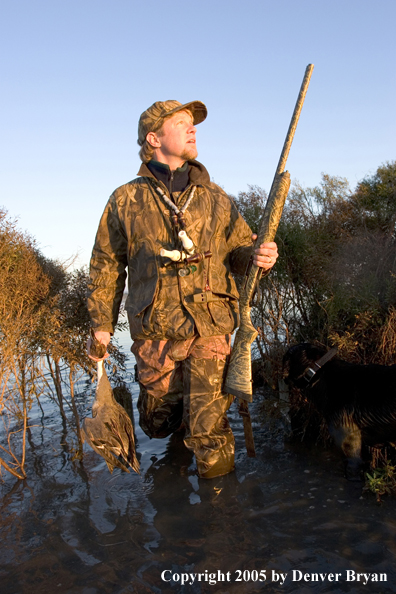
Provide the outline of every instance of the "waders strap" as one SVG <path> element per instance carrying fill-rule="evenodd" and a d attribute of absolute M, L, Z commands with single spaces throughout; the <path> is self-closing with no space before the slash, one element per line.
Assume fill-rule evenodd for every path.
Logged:
<path fill-rule="evenodd" d="M 244 431 L 245 441 L 247 453 L 249 457 L 256 457 L 254 441 L 251 419 L 247 401 L 239 398 L 239 413 L 243 420 Z"/>

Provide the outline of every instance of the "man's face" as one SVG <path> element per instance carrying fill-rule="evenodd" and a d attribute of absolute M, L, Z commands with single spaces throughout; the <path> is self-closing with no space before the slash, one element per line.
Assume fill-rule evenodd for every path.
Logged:
<path fill-rule="evenodd" d="M 193 123 L 193 119 L 191 113 L 187 111 L 180 111 L 165 120 L 160 132 L 156 135 L 160 145 L 156 150 L 155 160 L 167 163 L 174 162 L 178 160 L 182 163 L 188 160 L 194 159 L 198 156 L 196 145 L 196 129 Z"/>

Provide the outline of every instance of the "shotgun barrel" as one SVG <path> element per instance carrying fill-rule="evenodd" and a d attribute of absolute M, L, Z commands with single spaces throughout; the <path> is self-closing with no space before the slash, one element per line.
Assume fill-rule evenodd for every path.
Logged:
<path fill-rule="evenodd" d="M 239 300 L 240 312 L 240 324 L 236 334 L 224 386 L 224 391 L 248 402 L 252 401 L 251 349 L 251 345 L 258 334 L 251 321 L 251 303 L 256 286 L 261 274 L 261 269 L 257 266 L 252 264 Z M 260 224 L 255 246 L 274 240 L 290 185 L 290 175 L 285 169 L 286 163 L 309 84 L 313 69 L 313 64 L 309 64 L 306 69 L 292 117 L 275 174 L 265 209 Z"/>

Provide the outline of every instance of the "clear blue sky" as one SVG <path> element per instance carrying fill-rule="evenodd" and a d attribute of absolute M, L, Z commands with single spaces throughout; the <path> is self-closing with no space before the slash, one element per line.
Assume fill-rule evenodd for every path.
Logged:
<path fill-rule="evenodd" d="M 396 0 L 201 0 L 197 2 L 144 0 L 2 0 L 0 9 L 1 93 L 0 205 L 4 205 L 12 217 L 19 217 L 19 226 L 34 235 L 46 256 L 64 259 L 79 251 L 79 264 L 88 263 L 98 221 L 109 195 L 118 186 L 134 178 L 138 169 L 137 122 L 141 112 L 157 100 L 176 99 L 182 102 L 200 99 L 208 106 L 208 119 L 197 128 L 199 158 L 205 165 L 214 180 L 235 195 L 253 183 L 269 190 L 305 68 L 310 62 L 316 65 L 287 165 L 292 177 L 307 187 L 319 184 L 323 172 L 348 178 L 352 187 L 365 176 L 374 173 L 379 164 L 395 159 Z"/>

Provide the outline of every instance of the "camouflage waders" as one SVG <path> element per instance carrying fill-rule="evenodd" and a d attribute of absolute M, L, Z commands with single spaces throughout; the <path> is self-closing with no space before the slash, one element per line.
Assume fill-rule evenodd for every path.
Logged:
<path fill-rule="evenodd" d="M 152 438 L 164 438 L 178 429 L 183 421 L 186 428 L 184 444 L 195 453 L 199 477 L 210 478 L 226 474 L 234 469 L 234 437 L 230 428 L 226 413 L 232 402 L 233 397 L 222 392 L 223 377 L 230 349 L 230 336 L 216 336 L 206 338 L 196 337 L 186 340 L 136 340 L 131 349 L 136 358 L 140 387 L 140 395 L 138 401 L 138 408 L 140 415 L 140 425 L 145 433 Z"/>

